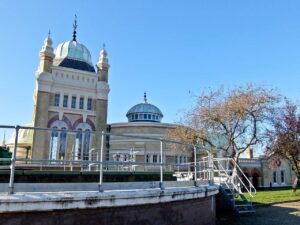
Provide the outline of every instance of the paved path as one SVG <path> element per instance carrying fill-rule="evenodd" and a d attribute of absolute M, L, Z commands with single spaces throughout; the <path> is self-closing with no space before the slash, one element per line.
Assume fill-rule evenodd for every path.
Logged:
<path fill-rule="evenodd" d="M 283 203 L 276 204 L 269 206 L 265 206 L 255 207 L 256 213 L 255 215 L 242 216 L 239 218 L 221 218 L 217 225 L 300 225 L 300 201 L 295 202 Z"/>

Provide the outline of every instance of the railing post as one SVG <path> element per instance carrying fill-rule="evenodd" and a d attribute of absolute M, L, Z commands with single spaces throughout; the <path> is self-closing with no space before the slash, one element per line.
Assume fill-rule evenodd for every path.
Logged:
<path fill-rule="evenodd" d="M 213 165 L 212 156 L 211 152 L 208 151 L 208 169 L 209 167 L 208 172 L 210 182 L 211 186 L 214 182 L 214 177 L 213 173 L 214 173 Z"/>
<path fill-rule="evenodd" d="M 221 163 L 218 159 L 217 163 L 218 161 L 217 166 L 218 164 L 218 171 L 219 181 L 220 186 L 222 181 L 221 178 L 221 170 L 220 172 L 221 168 Z"/>
<path fill-rule="evenodd" d="M 161 158 L 160 163 L 160 189 L 162 190 L 164 189 L 163 182 L 163 142 L 164 141 L 160 140 L 160 160 Z"/>
<path fill-rule="evenodd" d="M 213 154 L 211 153 L 210 152 L 211 156 L 211 170 L 212 176 L 211 174 L 212 182 L 211 184 L 213 185 L 214 183 L 214 163 Z"/>
<path fill-rule="evenodd" d="M 194 185 L 197 186 L 197 162 L 196 151 L 196 147 L 194 144 Z"/>
<path fill-rule="evenodd" d="M 9 190 L 8 194 L 13 194 L 14 192 L 14 174 L 15 170 L 16 156 L 18 140 L 18 135 L 20 127 L 18 124 L 15 129 L 16 129 L 15 135 L 15 139 L 13 152 L 11 160 L 10 171 L 10 179 L 9 186 Z"/>
<path fill-rule="evenodd" d="M 103 144 L 104 140 L 104 131 L 102 131 L 101 136 L 101 141 L 100 156 L 100 160 L 99 164 L 100 162 L 99 169 L 99 192 L 103 192 L 103 184 L 102 186 L 103 180 L 103 154 L 104 142 Z"/>

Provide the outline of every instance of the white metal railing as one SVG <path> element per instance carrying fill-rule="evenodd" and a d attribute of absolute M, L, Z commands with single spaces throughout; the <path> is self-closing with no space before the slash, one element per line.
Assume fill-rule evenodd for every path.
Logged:
<path fill-rule="evenodd" d="M 235 160 L 231 159 L 232 164 L 233 162 L 233 167 L 237 169 L 237 174 L 236 178 L 237 178 L 239 183 L 243 185 L 242 186 L 249 194 L 251 198 L 255 197 L 256 195 L 256 190 L 252 183 L 244 173 L 236 162 Z M 246 184 L 243 182 L 246 181 Z M 241 176 L 238 175 L 240 174 Z"/>
<path fill-rule="evenodd" d="M 236 161 L 231 158 L 214 158 L 213 161 L 215 162 L 214 167 L 219 176 L 219 182 L 224 184 L 230 189 L 233 189 L 229 186 L 232 185 L 235 191 L 239 193 L 240 194 L 242 194 L 242 188 L 246 190 L 249 194 L 251 200 L 256 194 L 256 190 L 252 183 L 244 173 L 236 162 Z M 224 182 L 221 181 L 222 173 L 225 175 L 226 181 Z"/>
<path fill-rule="evenodd" d="M 11 159 L 3 158 L 0 161 L 10 162 L 9 171 L 10 169 L 10 178 L 8 188 L 9 195 L 14 193 L 14 180 L 16 167 L 20 168 L 27 167 L 37 168 L 40 170 L 47 168 L 55 168 L 59 170 L 70 170 L 84 168 L 89 170 L 94 166 L 95 171 L 99 171 L 98 191 L 103 192 L 103 172 L 108 171 L 115 166 L 128 167 L 132 166 L 144 168 L 145 172 L 147 167 L 157 168 L 156 171 L 159 171 L 159 185 L 161 189 L 164 189 L 164 171 L 168 168 L 173 168 L 174 173 L 178 167 L 183 172 L 189 174 L 194 173 L 188 177 L 193 180 L 196 187 L 199 180 L 207 181 L 208 184 L 213 184 L 214 173 L 213 168 L 213 160 L 211 152 L 207 150 L 208 157 L 204 160 L 208 162 L 203 164 L 201 160 L 197 162 L 197 152 L 196 150 L 199 146 L 189 144 L 172 140 L 136 135 L 130 135 L 122 133 L 94 132 L 89 133 L 95 137 L 100 137 L 95 141 L 90 142 L 95 145 L 90 147 L 87 153 L 81 153 L 81 156 L 74 156 L 74 143 L 67 143 L 66 152 L 59 158 L 59 150 L 55 153 L 56 159 L 49 159 L 44 155 L 39 158 L 25 158 L 17 157 L 18 149 L 19 134 L 20 130 L 32 130 L 36 134 L 45 132 L 45 140 L 51 139 L 53 129 L 45 128 L 0 125 L 0 129 L 13 129 L 15 133 L 12 155 Z M 129 139 L 150 140 L 158 143 L 159 148 L 158 152 L 160 161 L 156 163 L 137 162 L 133 161 L 121 162 L 116 161 L 104 160 L 104 136 L 115 136 Z M 163 157 L 166 150 L 162 147 L 164 143 L 187 147 L 191 149 L 191 153 L 193 152 L 194 158 L 193 162 L 187 163 L 169 163 L 163 162 Z M 77 131 L 73 130 L 54 129 L 58 132 L 66 132 L 67 137 L 73 135 L 74 140 Z M 92 155 L 96 152 L 96 160 L 92 160 Z M 84 160 L 83 154 L 88 154 L 88 159 Z M 70 151 L 68 156 L 68 151 Z"/>

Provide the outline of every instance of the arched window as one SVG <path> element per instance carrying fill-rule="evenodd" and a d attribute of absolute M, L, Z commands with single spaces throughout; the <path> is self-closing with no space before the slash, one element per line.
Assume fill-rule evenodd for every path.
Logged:
<path fill-rule="evenodd" d="M 89 160 L 89 156 L 90 142 L 90 131 L 87 129 L 84 134 L 84 138 L 83 153 L 83 160 Z"/>
<path fill-rule="evenodd" d="M 50 143 L 49 156 L 49 160 L 61 160 L 65 159 L 66 154 L 67 150 L 67 130 L 68 126 L 64 121 L 60 120 L 57 120 L 53 122 L 50 127 L 51 127 Z"/>
<path fill-rule="evenodd" d="M 57 127 L 53 127 L 53 129 L 51 133 L 50 149 L 49 154 L 49 160 L 55 160 L 57 159 L 57 155 L 58 139 L 58 134 Z"/>
<path fill-rule="evenodd" d="M 60 133 L 59 148 L 59 159 L 61 160 L 65 159 L 66 152 L 67 136 L 66 128 L 64 127 L 63 127 L 61 132 Z"/>
<path fill-rule="evenodd" d="M 91 147 L 92 134 L 91 133 L 92 129 L 90 125 L 87 123 L 79 123 L 76 128 L 77 132 L 76 135 L 75 144 L 74 159 L 77 160 L 89 160 L 89 151 Z"/>
<path fill-rule="evenodd" d="M 75 160 L 79 160 L 81 159 L 82 141 L 82 130 L 80 127 L 77 131 L 76 135 L 75 144 L 75 153 L 74 151 L 75 158 L 74 156 Z"/>

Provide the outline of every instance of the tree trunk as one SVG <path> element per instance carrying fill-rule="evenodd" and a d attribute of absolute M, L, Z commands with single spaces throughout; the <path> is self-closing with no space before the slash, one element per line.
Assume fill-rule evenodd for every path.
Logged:
<path fill-rule="evenodd" d="M 295 178 L 294 182 L 292 186 L 293 194 L 296 194 L 298 183 L 298 177 L 295 177 Z"/>
<path fill-rule="evenodd" d="M 240 155 L 239 153 L 235 153 L 234 157 L 233 155 L 233 159 L 235 162 L 235 163 L 233 162 L 233 168 L 231 177 L 231 181 L 234 185 L 238 185 L 239 181 L 238 183 L 238 173 L 237 168 L 239 156 Z"/>

